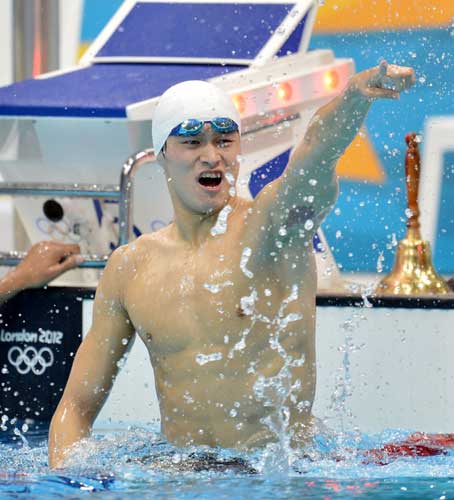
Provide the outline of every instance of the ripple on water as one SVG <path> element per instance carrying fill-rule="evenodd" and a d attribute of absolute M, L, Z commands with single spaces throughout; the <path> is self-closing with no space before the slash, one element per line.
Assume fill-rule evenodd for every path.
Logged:
<path fill-rule="evenodd" d="M 384 466 L 362 463 L 361 455 L 347 449 L 355 444 L 361 449 L 377 447 L 390 440 L 402 440 L 408 433 L 389 431 L 376 436 L 362 435 L 358 443 L 357 435 L 340 440 L 334 435 L 318 436 L 314 446 L 303 456 L 290 457 L 292 466 L 285 474 L 279 469 L 272 470 L 264 468 L 266 452 L 241 453 L 230 450 L 215 450 L 205 447 L 177 448 L 166 443 L 158 432 L 146 428 L 130 428 L 125 430 L 97 434 L 75 448 L 72 460 L 67 468 L 56 473 L 48 469 L 46 434 L 42 431 L 34 435 L 32 431 L 27 433 L 28 445 L 11 433 L 8 440 L 3 432 L 0 448 L 0 497 L 46 500 L 56 498 L 70 499 L 79 498 L 97 498 L 100 491 L 104 500 L 126 498 L 181 499 L 198 498 L 210 500 L 252 498 L 269 499 L 320 498 L 344 498 L 361 497 L 390 499 L 402 496 L 409 498 L 454 498 L 454 454 L 423 458 L 402 458 Z M 337 443 L 342 442 L 346 448 L 339 450 Z"/>

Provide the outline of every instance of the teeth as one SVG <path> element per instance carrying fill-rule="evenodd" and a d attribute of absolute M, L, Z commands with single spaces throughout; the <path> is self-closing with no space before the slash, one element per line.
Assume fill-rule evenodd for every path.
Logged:
<path fill-rule="evenodd" d="M 217 172 L 205 172 L 200 175 L 201 178 L 219 178 L 223 175 L 221 173 Z"/>

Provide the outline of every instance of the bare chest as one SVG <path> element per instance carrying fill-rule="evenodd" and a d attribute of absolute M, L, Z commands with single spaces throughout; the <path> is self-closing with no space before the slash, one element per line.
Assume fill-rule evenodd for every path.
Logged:
<path fill-rule="evenodd" d="M 315 283 L 309 274 L 295 278 L 295 273 L 285 273 L 278 265 L 262 264 L 254 249 L 240 243 L 239 238 L 229 238 L 193 252 L 160 250 L 153 253 L 153 258 L 139 265 L 126 290 L 125 303 L 130 318 L 137 332 L 147 344 L 152 355 L 163 360 L 162 356 L 198 352 L 217 353 L 242 346 L 246 339 L 249 347 L 256 352 L 269 348 L 269 334 L 280 327 L 279 322 L 290 314 L 292 319 L 291 327 L 305 329 L 305 322 L 312 323 Z"/>
<path fill-rule="evenodd" d="M 241 252 L 237 252 L 228 259 L 221 254 L 210 257 L 202 254 L 190 256 L 183 254 L 155 260 L 152 266 L 143 266 L 128 288 L 127 297 L 127 307 L 130 318 L 142 338 L 152 342 L 154 352 L 170 353 L 208 345 L 222 344 L 236 336 L 249 324 L 257 307 L 266 307 L 265 303 L 259 305 L 258 290 L 264 288 L 253 272 L 248 269 L 245 260 L 241 261 Z"/>

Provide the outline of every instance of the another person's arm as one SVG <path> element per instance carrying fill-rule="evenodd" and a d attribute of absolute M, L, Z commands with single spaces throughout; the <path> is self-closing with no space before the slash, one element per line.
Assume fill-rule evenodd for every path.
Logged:
<path fill-rule="evenodd" d="M 83 261 L 78 244 L 67 244 L 59 242 L 47 241 L 43 241 L 33 245 L 22 262 L 15 268 L 8 273 L 4 278 L 0 280 L 0 304 L 1 304 L 26 288 L 37 288 L 42 286 L 51 281 L 66 271 L 75 267 Z"/>
<path fill-rule="evenodd" d="M 119 248 L 111 257 L 100 281 L 94 303 L 92 327 L 79 348 L 73 363 L 71 373 L 61 400 L 52 419 L 49 434 L 49 466 L 60 467 L 64 465 L 67 451 L 75 443 L 90 434 L 93 423 L 108 395 L 119 369 L 118 365 L 134 335 L 134 330 L 123 305 L 123 293 L 127 278 L 130 259 L 124 257 L 125 249 Z"/>
<path fill-rule="evenodd" d="M 337 199 L 338 185 L 334 166 L 358 132 L 373 101 L 380 98 L 394 99 L 399 97 L 400 92 L 411 87 L 415 81 L 414 72 L 411 68 L 389 65 L 384 60 L 379 66 L 356 74 L 349 81 L 346 88 L 340 95 L 318 110 L 312 119 L 304 137 L 293 153 L 283 175 L 263 190 L 262 203 L 258 196 L 256 202 L 273 211 L 269 221 L 272 227 L 285 228 L 289 235 L 296 229 L 301 237 L 310 239 Z"/>

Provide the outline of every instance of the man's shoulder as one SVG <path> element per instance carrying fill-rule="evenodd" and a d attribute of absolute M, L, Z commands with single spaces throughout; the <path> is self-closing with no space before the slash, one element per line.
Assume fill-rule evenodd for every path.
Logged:
<path fill-rule="evenodd" d="M 109 261 L 119 262 L 121 261 L 125 263 L 127 262 L 132 263 L 142 260 L 146 256 L 151 256 L 160 245 L 160 239 L 153 233 L 140 235 L 137 239 L 119 247 L 114 250 L 109 259 Z"/>
<path fill-rule="evenodd" d="M 153 261 L 153 256 L 157 254 L 157 249 L 160 244 L 154 233 L 150 233 L 141 236 L 129 243 L 116 248 L 109 257 L 106 267 L 102 275 L 101 283 L 112 291 L 115 290 L 122 290 L 129 282 L 132 276 L 136 275 L 143 267 Z"/>
<path fill-rule="evenodd" d="M 146 253 L 146 249 L 151 247 L 153 245 L 148 240 L 147 235 L 141 236 L 135 240 L 116 248 L 111 254 L 107 263 L 106 269 L 104 274 L 114 271 L 117 274 L 123 274 L 126 272 L 134 270 L 136 266 L 137 261 L 140 261 L 142 256 Z"/>

